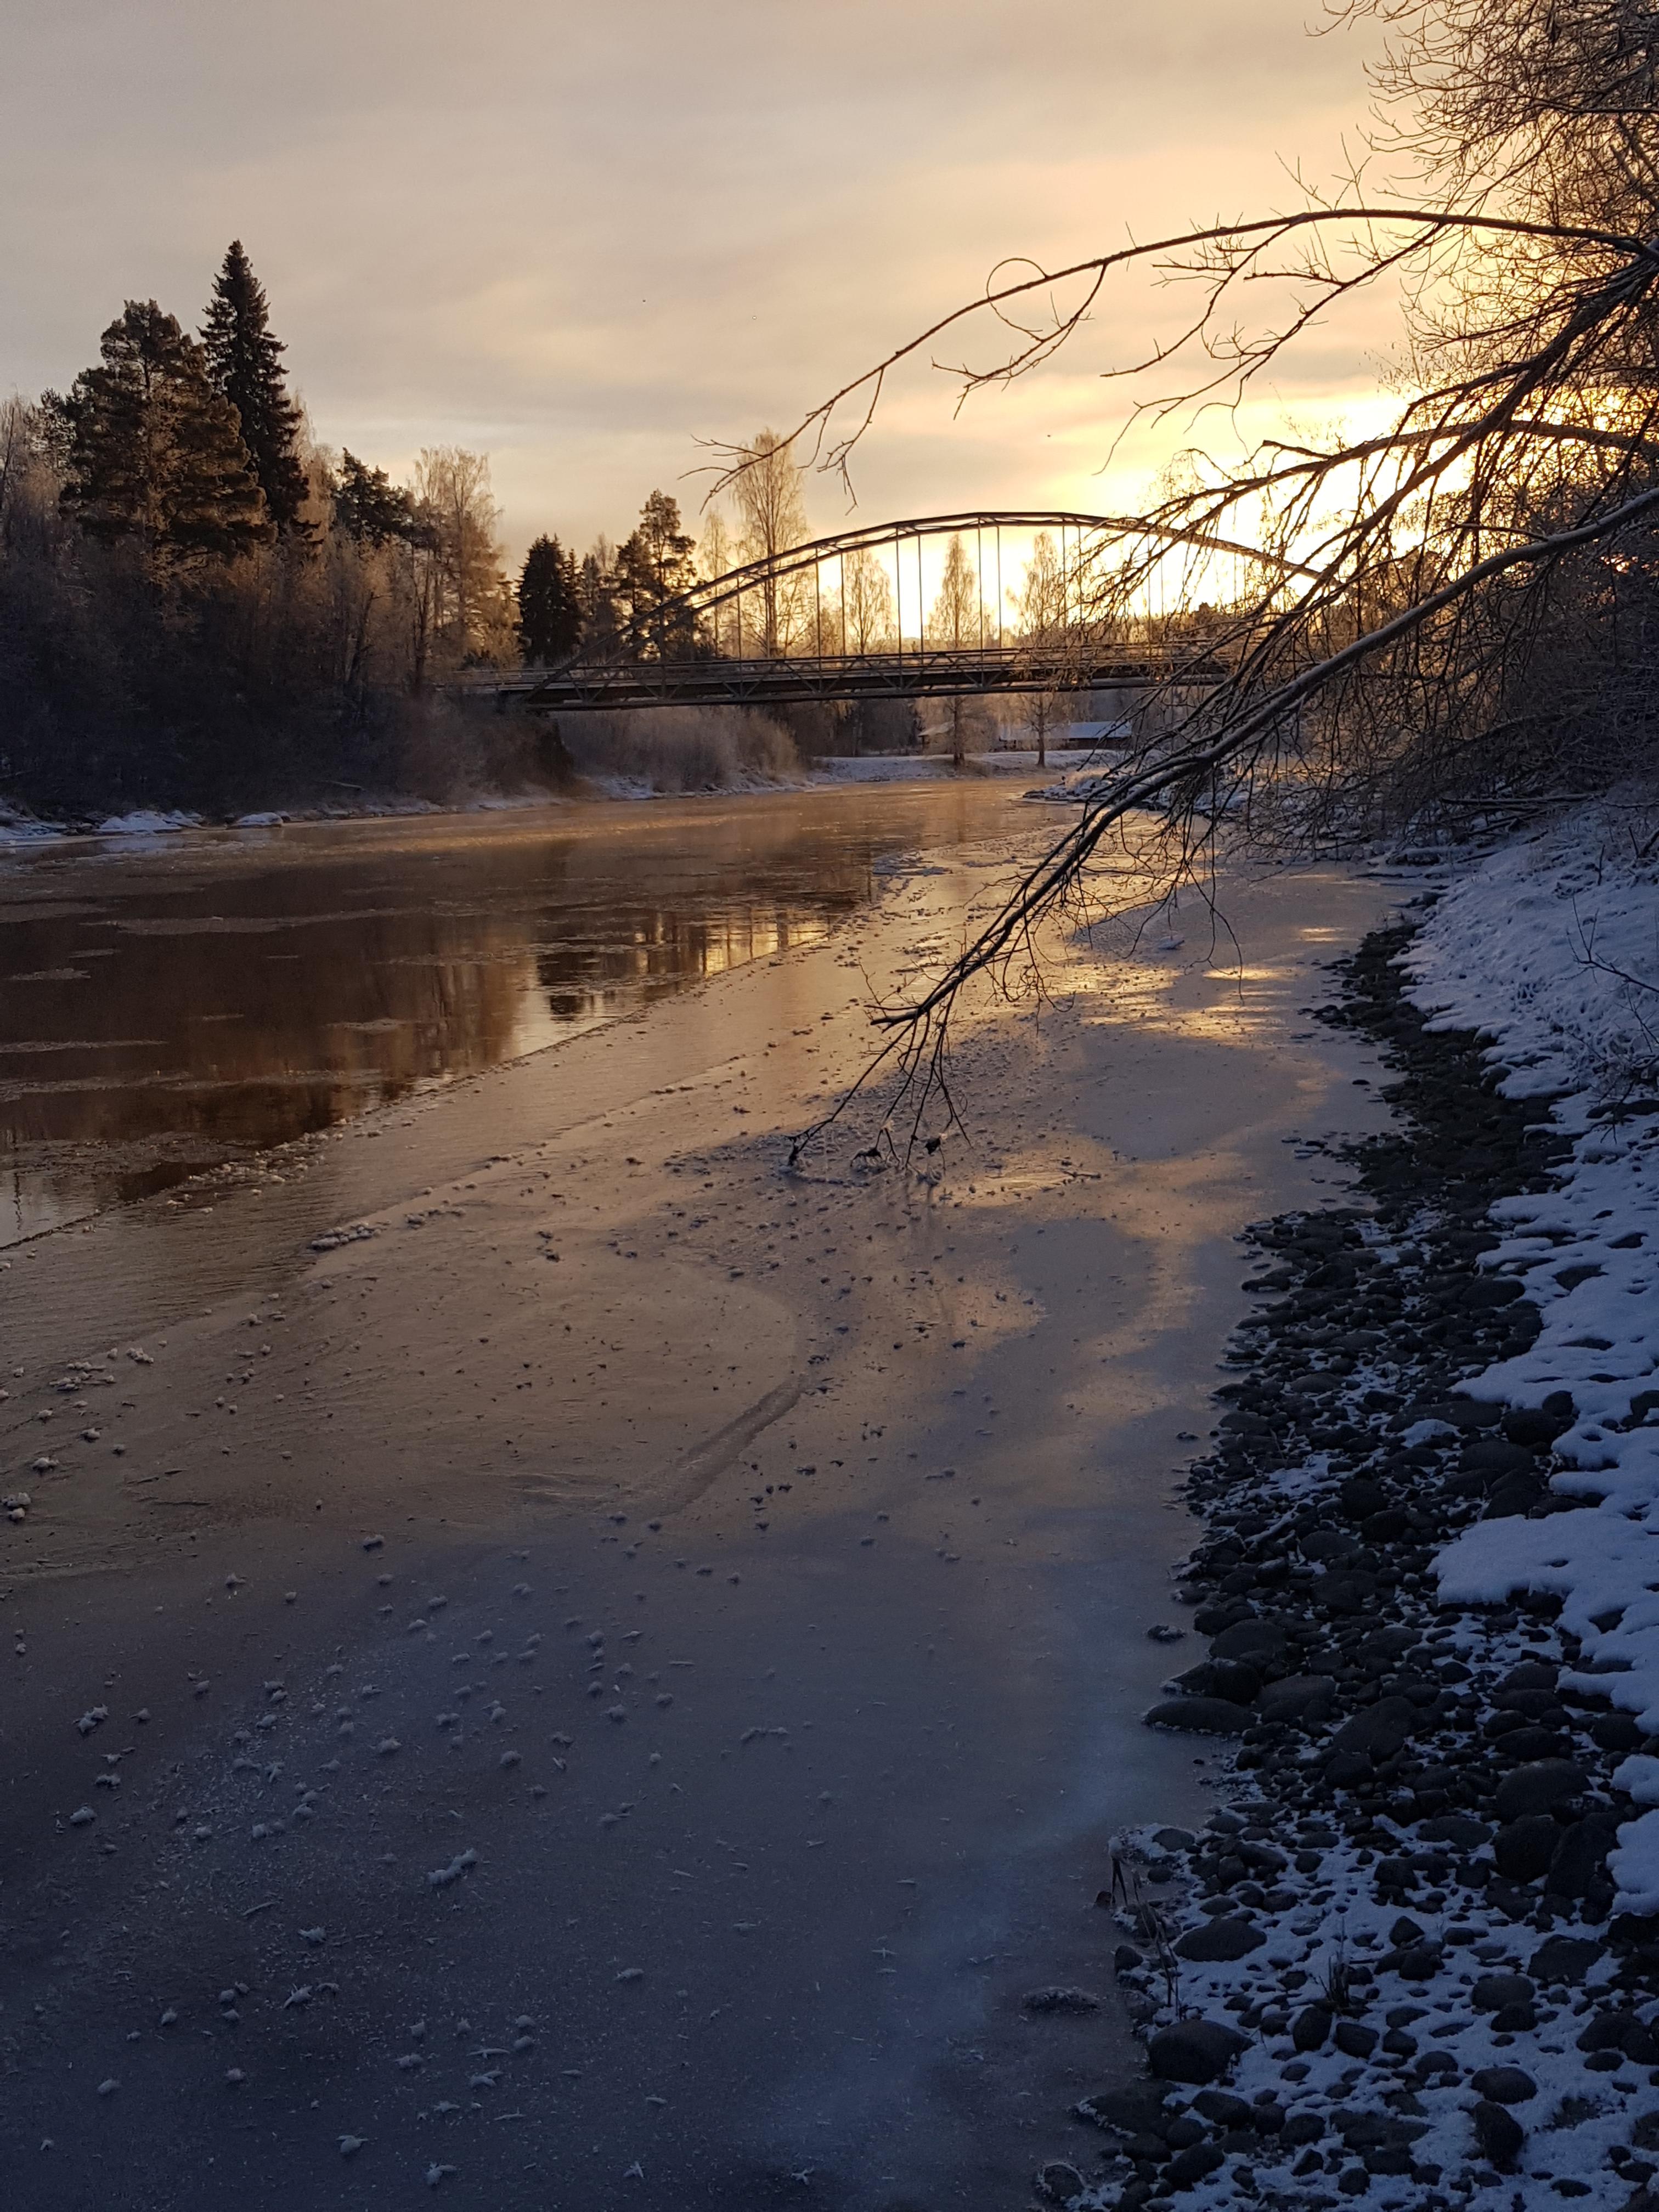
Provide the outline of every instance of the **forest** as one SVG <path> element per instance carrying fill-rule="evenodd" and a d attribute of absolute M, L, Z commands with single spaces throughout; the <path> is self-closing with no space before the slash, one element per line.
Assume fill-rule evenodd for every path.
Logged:
<path fill-rule="evenodd" d="M 64 392 L 0 402 L 0 794 L 58 818 L 149 805 L 225 811 L 399 791 L 441 799 L 468 787 L 511 787 L 568 775 L 570 760 L 555 735 L 530 720 L 480 711 L 441 687 L 469 671 L 555 661 L 581 646 L 611 654 L 696 653 L 714 645 L 676 619 L 670 603 L 700 576 L 806 536 L 799 468 L 772 433 L 757 434 L 760 466 L 744 479 L 737 536 L 714 514 L 699 547 L 669 493 L 651 490 L 629 533 L 579 555 L 546 535 L 533 542 L 515 579 L 507 574 L 488 455 L 447 446 L 422 449 L 406 484 L 351 453 L 320 444 L 290 386 L 264 289 L 239 240 L 228 249 L 197 335 L 155 301 L 129 301 L 100 336 L 98 359 Z M 689 750 L 687 773 L 710 771 L 710 751 L 774 767 L 794 757 L 789 735 L 769 720 L 729 716 Z M 765 636 L 738 641 L 753 650 L 792 650 L 795 617 L 774 599 Z M 620 766 L 641 765 L 629 732 L 613 732 Z M 908 737 L 908 713 L 886 716 L 881 734 Z M 880 613 L 867 578 L 860 605 L 866 629 Z"/>

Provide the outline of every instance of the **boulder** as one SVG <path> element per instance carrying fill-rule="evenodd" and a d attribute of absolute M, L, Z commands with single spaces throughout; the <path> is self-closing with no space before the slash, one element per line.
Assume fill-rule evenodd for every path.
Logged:
<path fill-rule="evenodd" d="M 1274 1621 L 1255 1618 L 1238 1621 L 1216 1635 L 1212 1646 L 1212 1658 L 1243 1661 L 1255 1666 L 1281 1664 L 1289 1644 L 1285 1629 Z"/>
<path fill-rule="evenodd" d="M 1166 2093 L 1151 2082 L 1138 2079 L 1125 2083 L 1111 2085 L 1085 2100 L 1078 2111 L 1097 2125 L 1115 2130 L 1126 2135 L 1161 2134 Z"/>
<path fill-rule="evenodd" d="M 1509 1881 L 1528 1884 L 1547 1873 L 1558 1849 L 1563 1831 L 1548 1813 L 1533 1813 L 1510 1821 L 1498 1832 L 1492 1849 L 1498 1873 Z"/>
<path fill-rule="evenodd" d="M 1211 1658 L 1189 1668 L 1175 1678 L 1176 1685 L 1184 1694 L 1218 1698 L 1243 1706 L 1251 1704 L 1261 1689 L 1261 1678 L 1256 1669 L 1242 1662 Z"/>
<path fill-rule="evenodd" d="M 1476 2011 L 1498 2012 L 1507 2005 L 1530 2003 L 1535 1993 L 1533 1982 L 1525 1976 L 1516 1973 L 1494 1973 L 1482 1976 L 1475 1981 L 1471 1996 L 1471 2003 Z"/>
<path fill-rule="evenodd" d="M 1583 1899 L 1605 1870 L 1608 1854 L 1617 1841 L 1620 1822 L 1617 1814 L 1609 1811 L 1592 1813 L 1562 1832 L 1545 1877 L 1546 1893 L 1570 1899 Z"/>
<path fill-rule="evenodd" d="M 1215 1918 L 1180 1936 L 1173 1948 L 1179 1957 L 1195 1962 L 1215 1962 L 1237 1960 L 1260 1948 L 1267 1939 L 1255 1923 L 1243 1917 Z"/>
<path fill-rule="evenodd" d="M 1337 1699 L 1334 1683 L 1326 1676 L 1288 1676 L 1267 1686 L 1256 1698 L 1257 1711 L 1264 1721 L 1307 1727 L 1316 1725 L 1329 1717 Z"/>
<path fill-rule="evenodd" d="M 1223 2076 L 1248 2046 L 1250 2039 L 1231 2027 L 1202 2017 L 1174 2022 L 1152 2037 L 1147 2051 L 1152 2071 L 1156 2079 L 1206 2085 Z"/>
<path fill-rule="evenodd" d="M 1477 2070 L 1472 2076 L 1472 2086 L 1480 2096 L 1503 2106 L 1510 2106 L 1529 2100 L 1537 2092 L 1536 2081 L 1521 2068 L 1511 2065 L 1496 2065 Z"/>
<path fill-rule="evenodd" d="M 1361 1752 L 1385 1759 L 1404 1747 L 1419 1724 L 1419 1710 L 1401 1696 L 1388 1696 L 1353 1714 L 1336 1732 L 1331 1741 L 1334 1752 Z"/>
<path fill-rule="evenodd" d="M 1424 1820 L 1418 1825 L 1417 1834 L 1425 1844 L 1445 1843 L 1464 1850 L 1474 1850 L 1491 1841 L 1492 1831 L 1486 1824 L 1468 1816 L 1458 1814 L 1443 1814 Z"/>
<path fill-rule="evenodd" d="M 1533 1954 L 1527 1969 L 1533 1980 L 1542 1987 L 1558 1984 L 1576 1984 L 1580 1983 L 1605 1949 L 1604 1944 L 1594 1940 L 1557 1936 L 1550 1937 Z"/>
<path fill-rule="evenodd" d="M 1524 2130 L 1503 2105 L 1484 2099 L 1475 2106 L 1472 2115 L 1476 2142 L 1481 2154 L 1501 2172 L 1512 2171 L 1525 2141 Z"/>
<path fill-rule="evenodd" d="M 1163 1701 L 1148 1711 L 1145 1717 L 1146 1725 L 1204 1735 L 1236 1737 L 1253 1724 L 1253 1714 L 1246 1708 L 1221 1698 L 1199 1696 Z"/>
<path fill-rule="evenodd" d="M 1191 2188 L 1217 2171 L 1224 2162 L 1224 2154 L 1218 2146 L 1209 2143 L 1200 2143 L 1180 2151 L 1170 2160 L 1166 2172 L 1169 2184 L 1178 2190 Z"/>
<path fill-rule="evenodd" d="M 1583 1771 L 1570 1759 L 1549 1759 L 1524 1763 L 1506 1774 L 1497 1790 L 1496 1808 L 1499 1821 L 1510 1822 L 1523 1815 L 1549 1812 L 1557 1806 L 1583 1794 L 1588 1784 Z"/>

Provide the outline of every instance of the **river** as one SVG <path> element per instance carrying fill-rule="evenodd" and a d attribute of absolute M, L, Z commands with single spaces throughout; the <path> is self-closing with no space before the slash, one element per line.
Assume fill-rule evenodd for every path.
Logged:
<path fill-rule="evenodd" d="M 1111 1991 L 1109 1834 L 1124 1821 L 1202 1814 L 1204 1765 L 1138 1719 L 1182 1650 L 1152 1642 L 1187 1525 L 1175 1488 L 1241 1303 L 1235 1235 L 1246 1220 L 1340 1188 L 1328 1156 L 1292 1136 L 1379 1125 L 1361 1048 L 1305 1018 L 1328 963 L 1379 910 L 1378 886 L 1316 870 L 1238 878 L 1226 898 L 1243 966 L 1190 945 L 1057 942 L 1043 1007 L 981 1000 L 963 1024 L 953 1073 L 964 1125 L 926 1170 L 862 1170 L 836 1134 L 787 1173 L 788 1138 L 837 1099 L 869 1052 L 868 998 L 927 969 L 1057 817 L 969 786 L 329 829 L 37 856 L 6 878 L 8 974 L 7 1036 L 52 1075 L 9 1093 L 15 1242 L 0 1266 L 9 1372 L 0 1440 L 21 1520 L 0 1522 L 7 1701 L 0 1887 L 9 1954 L 0 2144 L 30 2207 L 379 2206 L 430 2185 L 465 2206 L 808 2207 L 875 2212 L 1024 2203 L 1039 2159 L 1097 2155 L 1066 2109 L 1133 2057 Z M 1097 2011 L 1033 2012 L 1024 1997 L 1056 1983 L 1099 1995 Z"/>

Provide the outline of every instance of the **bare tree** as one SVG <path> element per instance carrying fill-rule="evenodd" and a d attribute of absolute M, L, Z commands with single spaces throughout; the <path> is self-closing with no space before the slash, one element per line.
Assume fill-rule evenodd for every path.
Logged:
<path fill-rule="evenodd" d="M 842 636 L 846 652 L 860 655 L 888 648 L 894 637 L 896 627 L 893 592 L 882 563 L 869 547 L 859 547 L 842 559 L 838 606 Z"/>
<path fill-rule="evenodd" d="M 500 512 L 491 491 L 489 457 L 453 446 L 421 450 L 412 487 L 417 511 L 428 521 L 432 538 L 430 574 L 432 635 L 441 639 L 455 664 L 510 657 L 513 610 L 499 536 Z"/>
<path fill-rule="evenodd" d="M 1267 438 L 1240 462 L 1192 448 L 1142 513 L 1121 519 L 1091 574 L 1083 614 L 1099 635 L 1144 653 L 1158 711 L 1085 808 L 946 971 L 883 1018 L 919 1116 L 942 1079 L 951 1007 L 964 981 L 988 972 L 1015 988 L 1034 981 L 1033 932 L 1054 911 L 1095 912 L 1109 890 L 1090 864 L 1133 821 L 1158 823 L 1154 896 L 1208 884 L 1222 829 L 1287 848 L 1528 805 L 1602 781 L 1651 748 L 1659 707 L 1659 14 L 1644 0 L 1352 0 L 1390 27 L 1376 145 L 1414 167 L 1409 191 L 1345 190 L 1334 200 L 1170 236 L 993 285 L 832 395 L 793 433 L 799 448 L 843 475 L 896 367 L 988 310 L 1012 343 L 959 373 L 964 394 L 1035 372 L 1091 326 L 1108 287 L 1138 271 L 1193 294 L 1183 329 L 1150 356 L 1107 364 L 1109 376 L 1159 376 L 1160 389 L 1132 403 L 1131 420 L 1164 422 L 1246 397 L 1320 317 L 1370 285 L 1397 285 L 1405 306 L 1403 392 L 1390 425 L 1369 438 Z"/>
<path fill-rule="evenodd" d="M 793 441 L 763 428 L 741 452 L 744 460 L 731 482 L 739 523 L 741 557 L 744 562 L 769 562 L 806 540 L 808 531 L 802 490 L 804 471 L 793 456 Z M 760 653 L 768 659 L 787 654 L 794 643 L 805 614 L 806 595 L 799 576 L 779 580 L 768 572 L 758 580 L 754 596 L 758 602 L 757 643 Z"/>
<path fill-rule="evenodd" d="M 1037 765 L 1046 766 L 1047 736 L 1060 711 L 1061 659 L 1072 632 L 1070 597 L 1065 568 L 1051 533 L 1039 531 L 1014 605 L 1020 642 L 1034 679 L 1024 696 L 1026 724 L 1036 741 Z"/>
<path fill-rule="evenodd" d="M 939 587 L 925 620 L 927 641 L 958 652 L 982 643 L 983 612 L 977 575 L 967 556 L 960 533 L 953 533 L 949 540 Z M 958 770 L 965 764 L 963 700 L 960 691 L 950 696 L 952 761 Z"/>

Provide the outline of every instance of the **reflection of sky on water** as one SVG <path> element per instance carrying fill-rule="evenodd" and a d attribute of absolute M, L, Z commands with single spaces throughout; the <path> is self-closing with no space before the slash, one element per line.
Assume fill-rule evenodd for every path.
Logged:
<path fill-rule="evenodd" d="M 278 836 L 185 838 L 139 853 L 82 849 L 31 854 L 0 873 L 0 1243 L 166 1187 L 203 1168 L 323 1128 L 376 1104 L 541 1048 L 747 963 L 817 942 L 874 893 L 895 854 L 986 835 L 1007 808 L 1006 795 L 977 787 L 928 786 L 670 807 L 604 807 L 487 821 L 311 826 Z"/>

